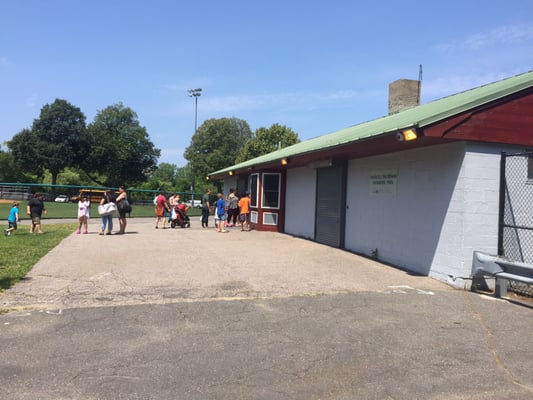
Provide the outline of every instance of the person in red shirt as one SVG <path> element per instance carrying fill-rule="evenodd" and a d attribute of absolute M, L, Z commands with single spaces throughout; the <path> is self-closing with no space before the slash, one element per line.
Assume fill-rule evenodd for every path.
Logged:
<path fill-rule="evenodd" d="M 163 229 L 166 229 L 166 218 L 164 217 L 165 213 L 165 210 L 170 212 L 167 205 L 167 201 L 163 191 L 161 191 L 157 197 L 156 200 L 156 209 L 155 207 L 156 220 L 155 229 L 159 229 L 159 222 L 163 220 Z"/>
<path fill-rule="evenodd" d="M 249 193 L 245 193 L 239 200 L 238 204 L 239 206 L 240 211 L 239 220 L 241 224 L 241 231 L 244 231 L 246 225 L 246 230 L 250 231 L 250 202 Z"/>

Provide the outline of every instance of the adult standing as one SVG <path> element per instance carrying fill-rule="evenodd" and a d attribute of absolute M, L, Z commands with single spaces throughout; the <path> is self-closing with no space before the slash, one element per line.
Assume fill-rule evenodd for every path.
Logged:
<path fill-rule="evenodd" d="M 155 229 L 159 229 L 159 223 L 162 219 L 163 223 L 163 229 L 165 229 L 166 225 L 165 210 L 169 211 L 168 210 L 167 200 L 165 196 L 163 191 L 161 191 L 157 197 L 156 200 L 156 209 L 155 207 L 156 220 Z"/>
<path fill-rule="evenodd" d="M 209 214 L 211 206 L 209 197 L 211 193 L 210 189 L 208 187 L 205 191 L 205 193 L 202 197 L 202 216 L 201 220 L 203 229 L 204 228 L 208 228 L 208 224 Z"/>
<path fill-rule="evenodd" d="M 231 188 L 228 196 L 227 203 L 227 211 L 228 217 L 227 222 L 227 226 L 235 226 L 239 215 L 239 204 L 238 206 L 239 199 L 235 193 L 235 189 Z"/>
<path fill-rule="evenodd" d="M 119 214 L 119 230 L 118 234 L 124 234 L 127 224 L 126 213 L 129 212 L 119 205 L 120 202 L 127 202 L 127 193 L 125 187 L 126 186 L 120 186 L 119 189 L 119 194 L 116 199 L 117 207 Z"/>
<path fill-rule="evenodd" d="M 112 213 L 101 216 L 101 231 L 98 235 L 111 235 L 113 227 L 113 220 Z M 109 203 L 115 203 L 115 196 L 111 190 L 106 190 L 102 199 L 99 205 L 103 205 Z M 105 232 L 107 226 L 107 234 Z"/>
<path fill-rule="evenodd" d="M 169 223 L 171 223 L 172 219 L 172 210 L 175 208 L 173 207 L 179 203 L 179 194 L 177 198 L 175 197 L 177 196 L 175 192 L 172 192 L 168 199 L 168 203 L 170 210 L 168 214 L 169 214 L 167 221 Z"/>
<path fill-rule="evenodd" d="M 47 210 L 45 208 L 42 194 L 38 192 L 34 196 L 29 202 L 27 206 L 27 214 L 30 215 L 32 222 L 30 226 L 30 234 L 33 234 L 35 229 L 37 229 L 38 234 L 42 234 L 41 221 L 42 213 L 47 214 Z"/>

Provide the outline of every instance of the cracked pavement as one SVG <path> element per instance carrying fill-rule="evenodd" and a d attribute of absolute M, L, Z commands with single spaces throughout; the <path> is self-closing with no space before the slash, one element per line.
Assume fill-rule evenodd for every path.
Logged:
<path fill-rule="evenodd" d="M 0 383 L 8 399 L 443 399 L 529 399 L 533 397 L 533 334 L 533 310 L 528 306 L 452 289 L 427 277 L 420 277 L 338 250 L 289 236 L 265 232 L 233 232 L 223 235 L 201 228 L 194 218 L 192 229 L 156 230 L 147 220 L 130 221 L 130 234 L 107 237 L 92 235 L 71 235 L 37 264 L 26 280 L 0 296 L 1 309 L 9 312 L 0 316 Z"/>

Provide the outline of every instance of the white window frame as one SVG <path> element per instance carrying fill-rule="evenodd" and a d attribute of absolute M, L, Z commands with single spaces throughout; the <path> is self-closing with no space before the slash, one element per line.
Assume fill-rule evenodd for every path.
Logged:
<path fill-rule="evenodd" d="M 278 213 L 270 212 L 265 212 L 262 214 L 263 218 L 263 225 L 267 225 L 276 226 L 278 225 Z M 272 216 L 272 219 L 276 222 L 272 223 L 269 223 L 265 222 L 265 216 Z"/>
<path fill-rule="evenodd" d="M 254 205 L 251 201 L 250 204 L 250 206 L 256 208 L 258 208 L 259 196 L 259 188 L 260 178 L 259 173 L 254 173 L 256 174 L 251 174 L 249 179 L 251 180 L 249 182 L 250 192 L 251 195 L 253 187 L 252 182 L 252 177 L 256 176 L 257 178 L 256 191 L 255 196 L 256 202 Z M 251 200 L 252 202 L 252 197 Z"/>
<path fill-rule="evenodd" d="M 250 216 L 250 222 L 256 224 L 258 223 L 258 211 L 251 211 Z"/>
<path fill-rule="evenodd" d="M 261 192 L 262 196 L 261 198 L 262 202 L 261 203 L 261 208 L 266 209 L 271 209 L 278 210 L 280 209 L 281 191 L 281 173 L 264 173 L 262 174 L 261 185 Z M 265 202 L 265 196 L 264 198 L 265 189 L 264 191 L 265 184 L 264 186 L 265 176 L 267 176 L 268 175 L 274 175 L 278 177 L 278 191 L 277 207 L 270 207 L 264 206 Z"/>

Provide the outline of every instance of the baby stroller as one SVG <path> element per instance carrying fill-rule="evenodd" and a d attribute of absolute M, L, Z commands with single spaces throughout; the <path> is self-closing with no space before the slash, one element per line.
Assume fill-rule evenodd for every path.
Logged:
<path fill-rule="evenodd" d="M 181 227 L 182 228 L 186 228 L 190 227 L 190 220 L 187 214 L 187 207 L 184 203 L 180 203 L 175 205 L 171 212 L 171 228 Z"/>

